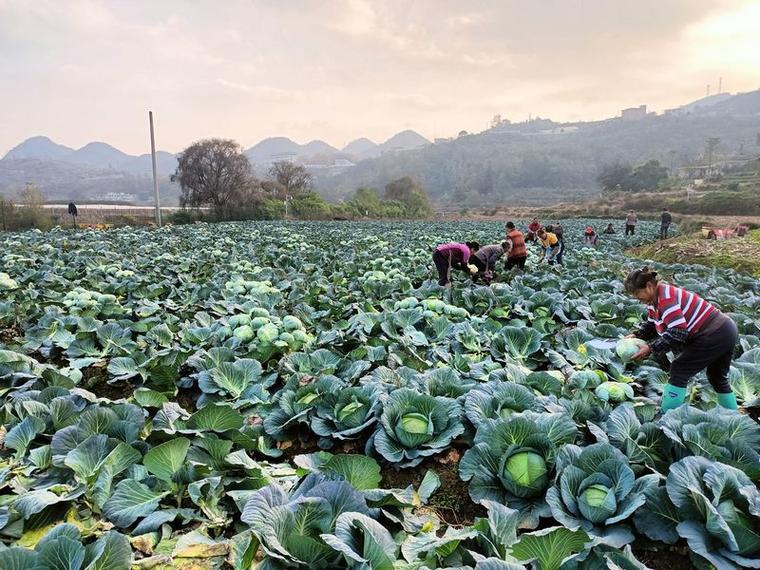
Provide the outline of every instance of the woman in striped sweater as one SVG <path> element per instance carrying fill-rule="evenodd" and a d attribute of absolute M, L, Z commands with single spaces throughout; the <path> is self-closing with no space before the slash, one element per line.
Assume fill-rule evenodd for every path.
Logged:
<path fill-rule="evenodd" d="M 728 381 L 728 374 L 739 332 L 734 322 L 714 306 L 696 294 L 658 280 L 656 272 L 646 267 L 629 273 L 625 281 L 625 289 L 648 307 L 648 320 L 632 336 L 649 342 L 633 358 L 638 359 L 644 358 L 653 353 L 672 351 L 679 356 L 671 363 L 669 383 L 665 385 L 661 406 L 663 412 L 675 408 L 684 403 L 687 387 L 691 378 L 702 370 L 706 370 L 707 377 L 716 392 L 719 405 L 729 409 L 737 409 L 736 399 Z"/>

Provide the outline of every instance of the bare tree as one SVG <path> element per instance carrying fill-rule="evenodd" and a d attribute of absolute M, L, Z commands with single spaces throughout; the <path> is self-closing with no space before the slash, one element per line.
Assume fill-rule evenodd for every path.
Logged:
<path fill-rule="evenodd" d="M 273 163 L 269 170 L 269 174 L 272 179 L 283 187 L 286 193 L 290 195 L 303 194 L 308 192 L 312 189 L 313 183 L 313 177 L 304 166 L 287 161 L 279 161 Z"/>
<path fill-rule="evenodd" d="M 251 192 L 252 188 L 256 185 L 248 158 L 243 153 L 242 147 L 232 139 L 203 139 L 186 148 L 178 157 L 178 164 L 174 179 L 180 184 L 181 190 L 180 202 L 183 207 L 211 206 L 218 215 L 224 216 L 234 204 Z"/>

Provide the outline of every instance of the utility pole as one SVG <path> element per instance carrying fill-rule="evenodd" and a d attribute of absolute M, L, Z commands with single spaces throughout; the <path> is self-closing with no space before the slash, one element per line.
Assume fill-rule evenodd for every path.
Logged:
<path fill-rule="evenodd" d="M 712 167 L 714 155 L 714 152 L 718 145 L 720 141 L 720 139 L 716 137 L 712 137 L 707 139 L 706 144 L 706 159 L 708 168 L 707 171 L 707 178 L 709 179 L 712 175 Z"/>
<path fill-rule="evenodd" d="M 154 192 L 155 206 L 156 222 L 159 228 L 162 224 L 160 206 L 160 200 L 157 173 L 157 168 L 155 144 L 153 116 L 152 111 L 149 111 L 150 138 L 151 142 L 152 168 Z"/>

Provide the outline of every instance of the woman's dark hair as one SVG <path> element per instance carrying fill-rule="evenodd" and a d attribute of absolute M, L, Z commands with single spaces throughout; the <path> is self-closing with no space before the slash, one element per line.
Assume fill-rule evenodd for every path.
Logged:
<path fill-rule="evenodd" d="M 515 227 L 514 223 L 512 221 L 508 221 L 506 224 L 506 228 L 510 229 L 514 229 Z"/>
<path fill-rule="evenodd" d="M 466 247 L 467 246 L 474 251 L 477 251 L 480 247 L 479 243 L 475 241 L 471 241 L 473 242 L 465 242 Z"/>
<path fill-rule="evenodd" d="M 630 293 L 643 289 L 651 282 L 657 284 L 658 281 L 656 272 L 650 270 L 649 266 L 644 266 L 643 268 L 632 271 L 629 273 L 624 282 L 625 290 Z"/>

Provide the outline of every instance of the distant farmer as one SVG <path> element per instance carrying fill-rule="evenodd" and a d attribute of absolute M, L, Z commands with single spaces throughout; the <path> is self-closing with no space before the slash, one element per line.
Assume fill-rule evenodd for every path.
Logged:
<path fill-rule="evenodd" d="M 684 403 L 688 384 L 691 378 L 701 371 L 706 370 L 707 378 L 716 392 L 718 404 L 724 408 L 737 409 L 737 401 L 728 381 L 729 370 L 738 335 L 737 325 L 713 305 L 691 292 L 659 281 L 656 273 L 646 267 L 630 272 L 625 281 L 625 290 L 647 305 L 648 319 L 631 337 L 636 337 L 648 342 L 633 358 L 642 359 L 653 353 L 672 351 L 679 354 L 670 366 L 670 378 L 663 390 L 661 408 L 663 412 L 677 407 Z"/>
<path fill-rule="evenodd" d="M 608 223 L 608 224 L 606 228 L 603 233 L 611 235 L 616 233 L 612 223 Z"/>
<path fill-rule="evenodd" d="M 562 249 L 561 256 L 564 256 L 566 249 L 566 245 L 564 239 L 564 229 L 560 222 L 558 221 L 552 225 L 552 230 L 549 230 L 556 235 L 560 243 Z"/>
<path fill-rule="evenodd" d="M 549 265 L 553 265 L 555 261 L 561 265 L 562 263 L 562 247 L 555 233 L 547 232 L 545 228 L 540 228 L 537 233 L 537 236 L 542 247 L 542 253 L 539 262 L 543 261 L 545 258 Z"/>
<path fill-rule="evenodd" d="M 479 248 L 478 242 L 468 242 L 464 243 L 450 243 L 438 245 L 433 252 L 433 260 L 439 276 L 438 285 L 449 287 L 451 279 L 451 269 L 458 269 L 470 273 L 468 266 L 471 257 Z"/>
<path fill-rule="evenodd" d="M 625 235 L 635 235 L 635 229 L 637 222 L 637 216 L 632 209 L 628 214 L 625 221 L 626 226 L 625 231 Z"/>
<path fill-rule="evenodd" d="M 583 238 L 583 242 L 584 246 L 590 246 L 595 247 L 597 243 L 598 236 L 595 232 L 592 226 L 588 226 L 585 230 Z"/>
<path fill-rule="evenodd" d="M 506 237 L 505 241 L 510 245 L 507 254 L 507 260 L 505 264 L 505 270 L 509 270 L 515 267 L 524 269 L 527 258 L 527 250 L 524 236 L 522 232 L 517 229 L 512 221 L 506 222 Z"/>
<path fill-rule="evenodd" d="M 531 222 L 528 226 L 528 232 L 526 238 L 527 241 L 533 242 L 536 240 L 536 236 L 538 231 L 541 227 L 538 217 L 534 217 Z"/>
<path fill-rule="evenodd" d="M 481 273 L 486 281 L 490 281 L 493 277 L 493 273 L 496 263 L 504 254 L 508 252 L 511 246 L 509 242 L 504 241 L 499 244 L 492 244 L 483 246 L 478 249 L 471 258 L 471 263 L 478 268 L 478 273 L 474 274 L 472 278 L 476 283 Z"/>
<path fill-rule="evenodd" d="M 68 205 L 68 214 L 72 216 L 74 226 L 76 226 L 76 219 L 78 215 L 78 213 L 77 206 L 72 202 L 71 201 Z"/>
<path fill-rule="evenodd" d="M 669 227 L 672 222 L 672 217 L 667 208 L 665 208 L 661 216 L 660 240 L 667 239 Z"/>

